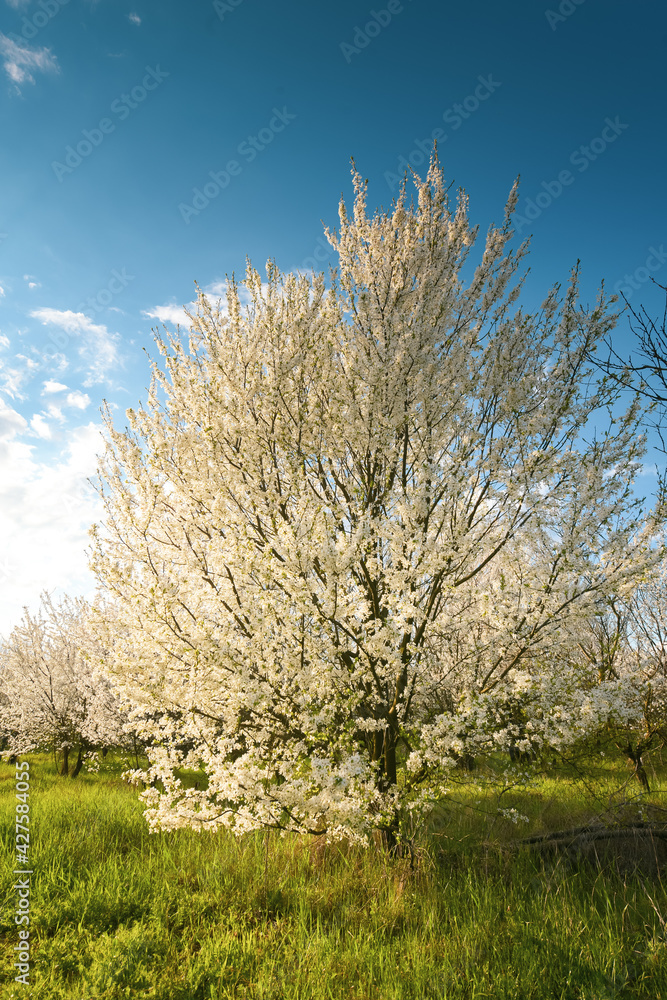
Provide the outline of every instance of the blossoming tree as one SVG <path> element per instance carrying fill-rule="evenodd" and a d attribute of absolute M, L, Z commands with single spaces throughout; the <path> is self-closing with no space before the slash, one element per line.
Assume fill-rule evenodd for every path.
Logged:
<path fill-rule="evenodd" d="M 63 775 L 77 776 L 87 754 L 109 746 L 122 746 L 129 740 L 123 729 L 124 720 L 118 700 L 101 668 L 105 657 L 88 625 L 90 608 L 84 599 L 65 597 L 56 605 L 48 593 L 43 593 L 38 614 L 32 614 L 27 610 L 0 650 L 0 696 L 3 703 L 0 726 L 4 752 L 9 756 L 46 748 L 60 756 L 60 770 Z M 70 773 L 70 755 L 77 755 Z"/>
<path fill-rule="evenodd" d="M 530 746 L 561 745 L 625 707 L 612 682 L 582 690 L 576 668 L 552 667 L 549 651 L 569 641 L 601 593 L 622 593 L 651 559 L 650 532 L 629 489 L 643 450 L 637 401 L 620 418 L 607 415 L 618 391 L 593 377 L 585 358 L 616 321 L 601 290 L 594 309 L 579 307 L 576 268 L 565 292 L 555 285 L 534 314 L 516 307 L 527 244 L 510 249 L 516 186 L 510 195 L 501 227 L 490 227 L 480 261 L 466 282 L 462 273 L 477 233 L 469 226 L 465 194 L 451 210 L 436 157 L 424 182 L 416 178 L 417 202 L 408 206 L 404 190 L 389 214 L 367 215 L 365 184 L 355 170 L 354 216 L 340 205 L 340 230 L 326 233 L 339 257 L 328 288 L 323 276 L 282 274 L 269 262 L 266 283 L 249 264 L 242 287 L 231 281 L 222 306 L 200 294 L 187 341 L 177 334 L 157 339 L 165 366 L 155 363 L 146 407 L 127 411 L 128 427 L 116 429 L 107 410 L 107 450 L 98 470 L 107 519 L 93 530 L 93 568 L 117 609 L 128 647 L 115 658 L 114 681 L 146 719 L 153 775 L 161 784 L 144 792 L 151 827 L 231 828 L 238 832 L 266 826 L 367 840 L 374 827 L 395 845 L 405 813 L 427 808 L 462 754 L 509 748 L 521 736 L 504 713 L 509 699 L 521 696 L 529 709 Z M 208 787 L 185 790 L 175 772 L 181 767 L 204 768 Z"/>
<path fill-rule="evenodd" d="M 615 741 L 617 748 L 623 752 L 631 763 L 636 776 L 648 793 L 650 787 L 643 759 L 657 749 L 662 749 L 667 742 L 667 563 L 663 563 L 659 570 L 641 583 L 632 595 L 626 606 L 627 621 L 624 648 L 623 666 L 635 689 L 635 703 L 639 702 L 642 709 L 628 719 L 633 725 L 623 735 L 623 739 Z"/>

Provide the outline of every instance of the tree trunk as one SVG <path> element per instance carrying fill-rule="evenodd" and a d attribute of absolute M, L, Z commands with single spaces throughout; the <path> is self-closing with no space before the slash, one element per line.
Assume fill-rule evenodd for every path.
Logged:
<path fill-rule="evenodd" d="M 383 794 L 397 784 L 397 764 L 396 755 L 397 737 L 392 728 L 389 724 L 384 730 L 373 732 L 373 759 L 378 765 L 377 789 Z M 399 837 L 399 816 L 396 811 L 388 823 L 377 827 L 380 837 L 380 841 L 384 850 L 391 854 L 396 854 L 400 848 Z"/>
<path fill-rule="evenodd" d="M 471 753 L 467 752 L 456 756 L 456 765 L 457 769 L 470 773 L 474 771 L 476 763 L 475 758 Z"/>
<path fill-rule="evenodd" d="M 510 759 L 512 763 L 535 763 L 537 759 L 536 751 L 532 750 L 520 750 L 514 744 L 510 744 L 509 751 Z"/>
<path fill-rule="evenodd" d="M 393 855 L 397 854 L 399 850 L 399 844 L 397 836 L 398 830 L 398 818 L 396 815 L 389 825 L 378 828 L 380 835 L 380 842 L 382 847 L 388 854 Z"/>
<path fill-rule="evenodd" d="M 633 766 L 635 776 L 646 792 L 650 792 L 650 788 L 648 778 L 643 763 L 641 753 L 637 751 L 629 753 L 629 760 Z"/>
<path fill-rule="evenodd" d="M 76 764 L 73 771 L 71 775 L 72 778 L 76 778 L 80 772 L 83 762 L 83 748 L 80 744 L 78 751 L 77 759 Z"/>
<path fill-rule="evenodd" d="M 633 768 L 635 776 L 646 792 L 650 792 L 650 788 L 647 774 L 643 764 L 642 755 L 646 750 L 650 749 L 650 737 L 647 741 L 639 742 L 635 747 L 628 741 L 625 747 L 618 743 L 615 744 L 619 750 L 625 754 Z"/>
<path fill-rule="evenodd" d="M 62 765 L 60 771 L 60 776 L 67 776 L 69 773 L 69 747 L 65 746 L 63 749 L 63 758 Z"/>

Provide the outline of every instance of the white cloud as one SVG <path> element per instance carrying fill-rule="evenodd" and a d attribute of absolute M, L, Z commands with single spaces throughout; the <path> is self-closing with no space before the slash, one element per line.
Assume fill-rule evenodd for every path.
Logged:
<path fill-rule="evenodd" d="M 31 311 L 30 315 L 40 320 L 45 324 L 54 324 L 69 333 L 79 333 L 83 331 L 98 333 L 106 331 L 106 327 L 94 324 L 84 313 L 78 313 L 71 310 L 61 310 L 46 307 Z"/>
<path fill-rule="evenodd" d="M 43 382 L 43 388 L 42 395 L 50 394 L 60 392 L 68 389 L 68 386 L 62 383 L 50 379 Z"/>
<path fill-rule="evenodd" d="M 89 543 L 87 531 L 89 525 L 104 516 L 99 498 L 86 479 L 96 472 L 96 456 L 103 448 L 100 424 L 89 423 L 74 430 L 64 448 L 57 450 L 53 442 L 43 441 L 38 445 L 25 443 L 20 437 L 27 429 L 26 421 L 15 411 L 0 402 L 0 461 L 4 470 L 0 486 L 0 584 L 4 597 L 0 605 L 0 634 L 6 635 L 21 617 L 24 606 L 36 607 L 42 590 L 61 589 L 72 594 L 91 594 L 95 583 L 88 569 L 85 550 Z M 37 448 L 52 451 L 49 456 L 38 458 L 35 453 Z"/>
<path fill-rule="evenodd" d="M 64 372 L 69 366 L 69 362 L 64 354 L 49 350 L 48 355 L 44 350 L 40 350 L 33 344 L 27 348 L 27 353 L 16 353 L 12 358 L 0 357 L 0 390 L 13 398 L 25 399 L 23 388 L 34 376 L 38 372 L 47 368 L 54 372 Z"/>
<path fill-rule="evenodd" d="M 4 399 L 0 398 L 0 442 L 5 441 L 13 440 L 17 433 L 22 432 L 26 429 L 27 423 L 23 417 L 15 410 L 8 406 Z"/>
<path fill-rule="evenodd" d="M 161 323 L 168 323 L 189 327 L 190 321 L 183 308 L 175 305 L 156 306 L 152 309 L 146 310 L 142 310 L 142 314 L 149 318 L 158 320 Z M 188 308 L 192 307 L 195 303 L 191 303 Z"/>
<path fill-rule="evenodd" d="M 40 416 L 40 419 L 47 417 L 57 420 L 63 424 L 67 419 L 63 413 L 63 407 L 68 407 L 75 410 L 83 411 L 90 405 L 91 399 L 87 394 L 75 389 L 75 391 L 69 392 L 65 398 L 60 397 L 59 402 L 57 403 L 49 401 Z M 61 388 L 66 389 L 66 385 Z M 44 391 L 41 395 L 45 395 Z"/>
<path fill-rule="evenodd" d="M 6 335 L 0 334 L 0 348 L 6 348 L 10 346 L 10 341 L 8 337 Z"/>
<path fill-rule="evenodd" d="M 20 368 L 10 365 L 0 358 L 0 390 L 8 395 L 12 398 L 24 398 L 21 390 L 22 386 L 29 376 L 29 372 L 26 365 Z"/>
<path fill-rule="evenodd" d="M 66 398 L 66 404 L 77 409 L 84 410 L 90 403 L 90 396 L 77 390 L 76 391 L 69 393 Z"/>
<path fill-rule="evenodd" d="M 63 415 L 61 407 L 58 406 L 52 403 L 49 403 L 46 408 L 46 412 L 48 416 L 52 419 L 58 420 L 61 424 L 65 422 L 65 418 Z"/>
<path fill-rule="evenodd" d="M 33 282 L 28 282 L 28 285 L 29 289 L 33 289 L 41 287 L 41 283 Z"/>
<path fill-rule="evenodd" d="M 84 362 L 84 368 L 87 373 L 83 385 L 87 387 L 105 381 L 108 372 L 120 363 L 118 348 L 119 334 L 111 333 L 104 324 L 96 324 L 83 313 L 66 310 L 59 310 L 45 307 L 33 311 L 29 314 L 46 325 L 56 326 L 66 334 L 77 338 L 77 353 Z M 64 337 L 65 344 L 59 345 L 63 351 L 68 347 L 68 338 Z"/>
<path fill-rule="evenodd" d="M 138 26 L 142 23 L 141 17 L 133 12 L 128 15 L 129 21 L 134 24 Z"/>
<path fill-rule="evenodd" d="M 46 440 L 50 440 L 53 435 L 50 427 L 42 415 L 39 414 L 35 414 L 30 421 L 30 425 L 35 434 L 39 437 Z"/>
<path fill-rule="evenodd" d="M 58 62 L 49 49 L 44 47 L 34 49 L 27 45 L 19 45 L 7 36 L 0 32 L 0 55 L 3 60 L 3 67 L 9 78 L 15 85 L 18 91 L 20 84 L 29 83 L 36 83 L 32 71 L 47 72 L 59 72 Z"/>
<path fill-rule="evenodd" d="M 5 292 L 4 288 L 1 286 L 0 287 L 0 297 L 4 297 L 6 293 Z"/>

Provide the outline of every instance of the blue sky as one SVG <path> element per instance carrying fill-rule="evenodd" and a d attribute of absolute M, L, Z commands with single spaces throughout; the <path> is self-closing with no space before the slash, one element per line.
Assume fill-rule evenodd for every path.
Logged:
<path fill-rule="evenodd" d="M 423 0 L 277 4 L 264 0 L 164 0 L 130 4 L 117 0 L 0 0 L 0 634 L 6 633 L 44 588 L 92 594 L 85 553 L 88 524 L 100 515 L 95 495 L 87 485 L 100 447 L 100 403 L 107 398 L 121 416 L 144 396 L 149 377 L 144 347 L 153 352 L 152 328 L 160 321 L 173 323 L 194 294 L 194 281 L 214 295 L 233 272 L 242 277 L 247 255 L 260 270 L 271 256 L 283 270 L 327 266 L 334 261 L 321 227 L 336 225 L 340 193 L 351 203 L 350 157 L 369 180 L 369 205 L 389 207 L 407 162 L 420 172 L 435 135 L 446 178 L 469 193 L 471 218 L 483 235 L 492 221 L 498 222 L 514 179 L 521 174 L 518 233 L 533 236 L 525 303 L 532 306 L 581 259 L 583 302 L 592 303 L 601 278 L 657 317 L 665 300 L 650 278 L 667 285 L 666 140 L 664 70 L 667 54 L 667 10 L 662 5 L 600 0 L 427 2 Z M 614 335 L 620 351 L 632 344 L 625 316 Z M 649 494 L 655 481 L 646 474 L 640 486 Z"/>

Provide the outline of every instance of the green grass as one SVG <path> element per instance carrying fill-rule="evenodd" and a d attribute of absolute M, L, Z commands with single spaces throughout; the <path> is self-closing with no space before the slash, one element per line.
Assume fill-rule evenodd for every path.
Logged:
<path fill-rule="evenodd" d="M 544 859 L 507 846 L 511 837 L 574 825 L 614 806 L 624 771 L 606 763 L 593 776 L 544 779 L 535 788 L 506 790 L 499 804 L 529 816 L 530 823 L 517 826 L 499 816 L 491 791 L 471 783 L 451 791 L 458 804 L 439 807 L 412 872 L 408 861 L 292 837 L 207 835 L 184 830 L 149 835 L 136 793 L 120 780 L 117 767 L 96 775 L 82 773 L 75 781 L 56 777 L 52 763 L 36 755 L 31 759 L 31 810 L 33 879 L 31 901 L 32 968 L 29 987 L 13 982 L 14 914 L 14 768 L 0 763 L 0 855 L 3 902 L 0 927 L 0 996 L 69 1000 L 259 998 L 326 1000 L 333 998 L 424 998 L 516 1000 L 603 1000 L 667 996 L 667 895 L 660 879 L 575 864 L 562 857 Z M 665 782 L 656 774 L 656 790 L 647 800 L 664 804 Z M 627 800 L 636 790 L 629 784 L 623 794 Z M 486 846 L 469 846 L 484 837 Z"/>

